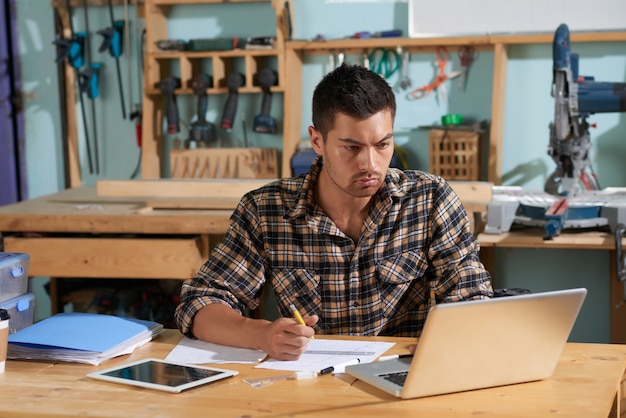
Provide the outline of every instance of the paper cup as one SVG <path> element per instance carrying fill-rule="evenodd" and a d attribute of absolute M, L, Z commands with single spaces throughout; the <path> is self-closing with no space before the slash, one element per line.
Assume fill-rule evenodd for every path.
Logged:
<path fill-rule="evenodd" d="M 0 373 L 3 373 L 5 370 L 6 361 L 8 346 L 9 324 L 10 315 L 8 313 L 5 309 L 0 309 Z"/>

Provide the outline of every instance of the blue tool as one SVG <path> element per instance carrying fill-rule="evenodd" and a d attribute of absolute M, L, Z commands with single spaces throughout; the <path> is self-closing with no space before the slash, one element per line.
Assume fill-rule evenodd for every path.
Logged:
<path fill-rule="evenodd" d="M 553 76 L 552 95 L 555 99 L 555 120 L 550 126 L 550 140 L 548 151 L 557 167 L 545 184 L 544 188 L 547 193 L 569 196 L 575 195 L 578 190 L 596 190 L 600 188 L 589 159 L 590 142 L 588 117 L 593 113 L 626 112 L 626 83 L 598 82 L 592 77 L 579 75 L 578 54 L 572 53 L 568 25 L 562 24 L 557 28 L 553 41 Z"/>
<path fill-rule="evenodd" d="M 88 69 L 82 70 L 79 77 L 80 85 L 80 91 L 87 94 L 90 99 L 96 99 L 100 94 L 99 84 L 100 76 L 101 63 L 92 63 Z"/>
<path fill-rule="evenodd" d="M 84 56 L 84 49 L 86 36 L 86 32 L 77 32 L 72 35 L 71 39 L 58 39 L 53 42 L 59 49 L 59 54 L 57 55 L 56 62 L 58 63 L 66 59 L 67 59 L 71 66 L 76 69 L 80 69 L 84 64 L 85 61 Z"/>

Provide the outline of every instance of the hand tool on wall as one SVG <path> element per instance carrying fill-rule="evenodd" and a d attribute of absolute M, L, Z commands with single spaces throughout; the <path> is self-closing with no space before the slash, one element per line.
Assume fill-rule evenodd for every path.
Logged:
<path fill-rule="evenodd" d="M 398 57 L 402 56 L 402 64 L 400 77 L 398 77 L 398 81 L 396 87 L 396 91 L 401 90 L 407 90 L 412 84 L 411 80 L 408 75 L 409 71 L 409 65 L 410 55 L 409 51 L 403 51 L 403 48 L 399 46 L 396 50 Z"/>
<path fill-rule="evenodd" d="M 458 89 L 464 91 L 466 85 L 469 68 L 476 57 L 476 53 L 474 47 L 470 45 L 465 45 L 460 48 L 458 54 L 461 66 L 461 72 Z"/>
<path fill-rule="evenodd" d="M 387 79 L 397 72 L 400 67 L 400 57 L 395 49 L 376 48 L 371 51 L 369 55 L 370 69 Z"/>
<path fill-rule="evenodd" d="M 78 97 L 81 109 L 85 138 L 86 150 L 90 175 L 93 174 L 93 164 L 91 152 L 91 148 L 84 104 L 83 95 L 80 90 L 79 77 L 79 70 L 84 64 L 84 51 L 86 36 L 86 32 L 75 32 L 72 21 L 72 12 L 70 0 L 66 0 L 66 7 L 68 15 L 70 34 L 70 39 L 58 39 L 53 42 L 58 48 L 58 54 L 56 58 L 57 63 L 66 60 L 74 70 L 78 89 Z"/>
<path fill-rule="evenodd" d="M 270 115 L 272 96 L 271 87 L 277 84 L 277 74 L 275 70 L 268 68 L 263 68 L 257 75 L 257 82 L 261 87 L 263 91 L 262 106 L 261 113 L 254 118 L 253 125 L 253 131 L 260 133 L 275 134 L 277 131 L 277 124 L 275 119 Z"/>
<path fill-rule="evenodd" d="M 190 83 L 195 95 L 198 97 L 197 108 L 197 118 L 190 126 L 190 130 L 189 147 L 192 148 L 192 144 L 197 146 L 197 142 L 203 143 L 205 147 L 216 140 L 216 134 L 214 124 L 207 121 L 206 116 L 208 98 L 206 90 L 213 86 L 213 80 L 210 75 L 201 73 L 195 75 Z"/>
<path fill-rule="evenodd" d="M 227 77 L 227 87 L 229 92 L 224 107 L 220 128 L 227 129 L 232 129 L 235 116 L 237 110 L 238 98 L 238 89 L 245 84 L 245 77 L 242 73 L 234 72 Z"/>
<path fill-rule="evenodd" d="M 115 58 L 117 74 L 121 108 L 123 118 L 126 119 L 126 112 L 121 71 L 119 59 L 123 51 L 123 45 L 122 40 L 125 27 L 125 22 L 121 20 L 114 20 L 112 0 L 108 0 L 108 4 L 111 26 L 97 32 L 103 36 L 103 41 L 99 49 L 99 52 L 103 52 L 108 50 L 109 54 Z"/>
<path fill-rule="evenodd" d="M 124 18 L 124 28 L 127 29 L 123 31 L 124 39 L 124 48 L 127 54 L 128 58 L 126 61 L 127 65 L 128 95 L 128 105 L 129 112 L 133 107 L 133 93 L 131 61 L 130 56 L 131 58 L 130 29 L 129 6 L 129 0 L 123 0 Z M 136 4 L 136 9 L 138 6 Z"/>
<path fill-rule="evenodd" d="M 175 77 L 168 77 L 163 79 L 157 83 L 157 87 L 166 98 L 166 107 L 165 112 L 167 123 L 167 133 L 177 133 L 180 131 L 178 110 L 176 101 L 175 90 L 176 89 L 181 87 L 181 82 L 179 78 Z"/>
<path fill-rule="evenodd" d="M 448 54 L 445 47 L 437 47 L 436 51 L 438 72 L 433 81 L 429 84 L 413 90 L 407 94 L 407 99 L 419 99 L 428 96 L 433 91 L 438 89 L 442 99 L 445 102 L 447 98 L 445 83 L 447 80 L 455 78 L 461 75 L 462 71 L 452 71 L 446 74 L 445 70 L 448 62 Z"/>
<path fill-rule="evenodd" d="M 90 100 L 91 106 L 94 146 L 95 173 L 99 175 L 99 152 L 98 135 L 96 117 L 95 99 L 99 96 L 99 84 L 101 63 L 92 63 L 89 21 L 88 12 L 88 0 L 83 0 L 83 11 L 84 15 L 86 32 L 85 43 L 85 53 L 87 65 L 86 69 L 81 71 L 79 75 L 79 85 L 82 93 L 86 93 Z"/>

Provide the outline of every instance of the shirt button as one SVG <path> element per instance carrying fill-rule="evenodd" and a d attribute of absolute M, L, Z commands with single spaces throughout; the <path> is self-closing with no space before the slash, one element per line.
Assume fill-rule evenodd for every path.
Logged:
<path fill-rule="evenodd" d="M 352 307 L 356 308 L 359 305 L 357 301 L 355 301 L 352 303 Z"/>

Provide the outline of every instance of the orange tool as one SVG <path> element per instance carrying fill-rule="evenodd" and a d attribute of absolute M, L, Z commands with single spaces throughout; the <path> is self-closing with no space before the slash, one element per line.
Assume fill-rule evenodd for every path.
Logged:
<path fill-rule="evenodd" d="M 463 71 L 453 71 L 449 73 L 444 73 L 449 60 L 448 51 L 443 47 L 437 47 L 436 49 L 438 72 L 433 81 L 429 84 L 415 89 L 408 93 L 407 98 L 410 99 L 419 99 L 427 96 L 434 90 L 439 89 L 443 101 L 447 99 L 445 84 L 447 80 L 455 78 L 461 75 Z"/>

